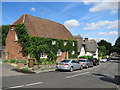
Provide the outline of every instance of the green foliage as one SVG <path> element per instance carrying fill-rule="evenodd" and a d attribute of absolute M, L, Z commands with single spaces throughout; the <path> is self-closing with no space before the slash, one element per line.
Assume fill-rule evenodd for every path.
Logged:
<path fill-rule="evenodd" d="M 15 59 L 11 59 L 10 62 L 11 63 L 16 63 L 16 60 Z"/>
<path fill-rule="evenodd" d="M 23 69 L 19 69 L 24 72 L 28 72 L 30 70 L 27 68 L 21 68 Z"/>
<path fill-rule="evenodd" d="M 106 55 L 108 51 L 107 51 L 105 46 L 99 46 L 98 49 L 98 53 L 99 57 L 104 56 Z"/>
<path fill-rule="evenodd" d="M 29 35 L 29 34 L 24 24 L 24 23 L 17 25 L 16 24 L 15 31 L 17 32 L 18 38 L 18 42 L 22 44 L 21 45 L 23 48 L 22 49 L 26 56 L 27 56 L 29 53 L 32 58 L 36 58 L 39 63 L 42 63 L 43 62 L 41 58 L 40 60 L 40 54 L 43 52 L 47 54 L 48 56 L 47 60 L 50 61 L 55 61 L 57 57 L 57 51 L 60 49 L 62 52 L 67 51 L 68 51 L 69 55 L 69 58 L 77 58 L 77 40 L 74 41 L 75 45 L 74 47 L 73 44 L 73 40 L 68 39 L 67 41 L 66 39 L 67 44 L 65 46 L 64 44 L 64 40 L 60 39 L 56 39 L 56 44 L 52 45 L 52 39 L 48 38 L 45 38 L 37 37 Z M 73 56 L 72 53 L 73 49 L 75 52 L 75 53 Z"/>
<path fill-rule="evenodd" d="M 119 36 L 116 41 L 115 44 L 115 49 L 118 54 L 120 54 L 120 36 Z"/>
<path fill-rule="evenodd" d="M 93 58 L 93 56 L 86 55 L 88 56 L 85 55 L 83 56 L 78 57 L 81 58 L 85 58 L 83 59 Z"/>
<path fill-rule="evenodd" d="M 23 64 L 27 64 L 27 61 L 29 60 L 16 60 L 16 62 L 14 63 L 18 64 L 18 62 L 22 62 Z"/>
<path fill-rule="evenodd" d="M 4 60 L 3 63 L 9 63 L 9 60 Z"/>
<path fill-rule="evenodd" d="M 108 42 L 104 40 L 99 41 L 97 44 L 99 45 L 97 46 L 102 46 L 106 47 L 106 54 L 110 55 L 112 47 L 111 43 Z"/>
<path fill-rule="evenodd" d="M 2 25 L 2 46 L 5 46 L 7 44 L 5 43 L 6 41 L 5 42 L 7 35 L 10 28 L 10 25 Z M 0 28 L 1 28 L 1 27 L 0 26 Z"/>

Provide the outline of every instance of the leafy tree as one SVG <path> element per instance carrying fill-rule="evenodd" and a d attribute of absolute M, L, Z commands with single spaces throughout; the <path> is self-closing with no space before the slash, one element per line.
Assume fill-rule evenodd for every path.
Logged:
<path fill-rule="evenodd" d="M 97 43 L 99 45 L 97 46 L 102 46 L 106 47 L 106 52 L 107 50 L 106 54 L 110 55 L 112 47 L 111 43 L 106 41 L 107 40 L 102 40 Z"/>
<path fill-rule="evenodd" d="M 10 25 L 2 25 L 0 28 L 2 27 L 2 46 L 5 46 L 7 44 L 5 43 L 6 41 L 5 42 L 7 35 L 10 28 Z"/>
<path fill-rule="evenodd" d="M 119 36 L 116 41 L 115 44 L 116 51 L 119 55 L 120 53 L 120 36 Z"/>
<path fill-rule="evenodd" d="M 98 54 L 100 57 L 106 55 L 106 53 L 109 51 L 107 51 L 105 46 L 99 46 L 98 49 Z"/>

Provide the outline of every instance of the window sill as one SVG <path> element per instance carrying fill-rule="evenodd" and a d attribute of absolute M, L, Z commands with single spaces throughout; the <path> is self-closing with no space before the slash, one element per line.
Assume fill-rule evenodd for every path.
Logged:
<path fill-rule="evenodd" d="M 18 40 L 13 40 L 16 42 L 18 42 Z"/>

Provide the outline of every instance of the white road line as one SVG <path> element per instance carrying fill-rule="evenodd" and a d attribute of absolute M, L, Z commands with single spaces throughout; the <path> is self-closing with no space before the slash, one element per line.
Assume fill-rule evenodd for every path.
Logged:
<path fill-rule="evenodd" d="M 25 85 L 25 86 L 29 86 L 39 84 L 43 83 L 41 82 L 36 82 L 38 83 L 33 83 Z"/>
<path fill-rule="evenodd" d="M 9 87 L 10 88 L 19 88 L 25 86 L 23 85 L 19 85 L 21 86 L 17 86 Z"/>
<path fill-rule="evenodd" d="M 17 86 L 9 87 L 9 89 L 14 88 L 18 88 L 26 86 L 36 85 L 37 84 L 41 84 L 43 82 L 38 82 L 29 84 L 23 85 L 21 85 Z"/>
<path fill-rule="evenodd" d="M 66 78 L 69 78 L 78 76 L 86 74 L 90 73 L 89 72 L 85 72 L 85 73 L 76 74 L 71 76 L 67 76 Z"/>

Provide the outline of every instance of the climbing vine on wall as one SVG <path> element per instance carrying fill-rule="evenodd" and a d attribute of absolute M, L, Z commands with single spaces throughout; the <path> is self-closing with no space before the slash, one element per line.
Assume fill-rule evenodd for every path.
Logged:
<path fill-rule="evenodd" d="M 30 54 L 30 57 L 35 58 L 39 61 L 40 60 L 40 56 L 43 51 L 45 53 L 49 56 L 47 56 L 48 58 L 46 59 L 53 61 L 51 60 L 56 60 L 57 56 L 57 52 L 59 49 L 63 52 L 67 50 L 69 54 L 69 58 L 77 58 L 77 40 L 74 40 L 74 44 L 75 43 L 73 47 L 73 40 L 69 39 L 66 40 L 67 44 L 65 46 L 64 44 L 64 40 L 62 39 L 56 39 L 56 42 L 53 46 L 52 43 L 52 39 L 48 38 L 43 38 L 29 35 L 27 28 L 26 28 L 24 23 L 20 24 L 19 24 L 15 26 L 15 30 L 17 34 L 18 38 L 18 42 L 20 43 L 23 48 L 22 49 L 26 56 L 29 54 Z M 75 54 L 73 55 L 72 56 L 72 51 L 75 51 Z"/>

